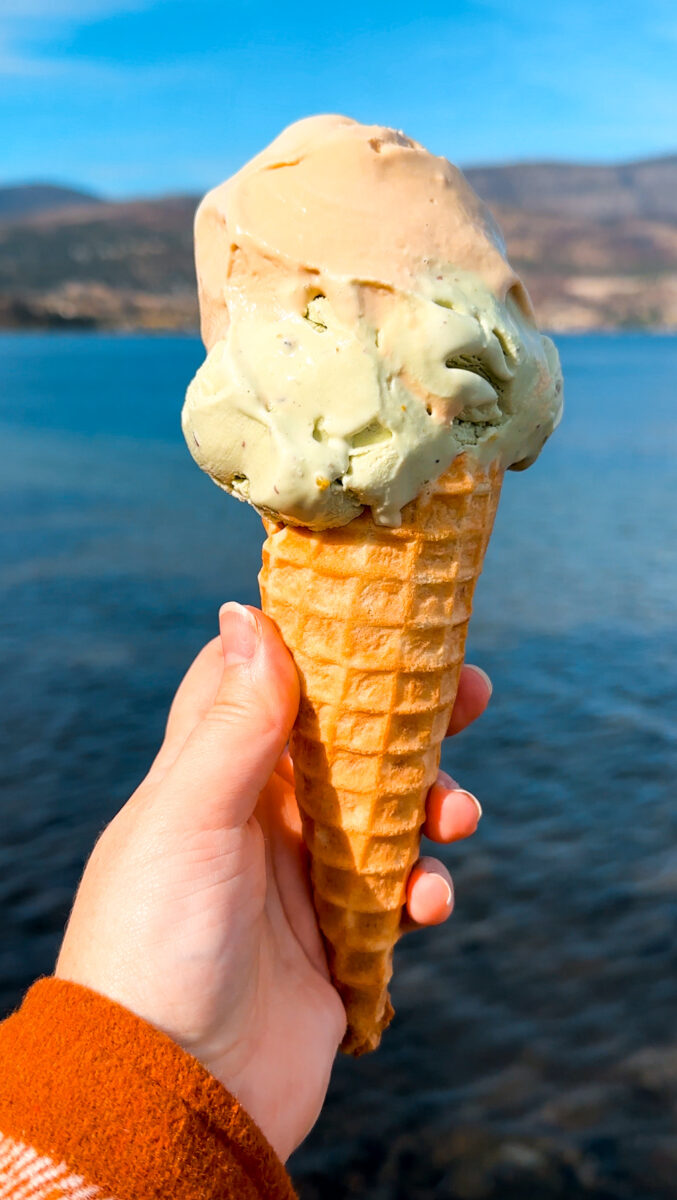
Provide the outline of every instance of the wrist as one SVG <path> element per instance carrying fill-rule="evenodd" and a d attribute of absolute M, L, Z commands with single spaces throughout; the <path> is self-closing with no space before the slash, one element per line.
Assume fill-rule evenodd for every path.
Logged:
<path fill-rule="evenodd" d="M 0 1131 L 7 1137 L 31 1146 L 40 1155 L 65 1164 L 106 1195 L 145 1195 L 151 1180 L 154 1193 L 171 1195 L 173 1200 L 222 1200 L 223 1195 L 259 1196 L 279 1200 L 294 1200 L 290 1181 L 268 1141 L 238 1101 L 204 1067 L 167 1036 L 120 1005 L 82 986 L 55 979 L 44 979 L 31 988 L 20 1010 L 0 1027 L 0 1055 L 3 1060 L 3 1087 L 0 1097 Z"/>

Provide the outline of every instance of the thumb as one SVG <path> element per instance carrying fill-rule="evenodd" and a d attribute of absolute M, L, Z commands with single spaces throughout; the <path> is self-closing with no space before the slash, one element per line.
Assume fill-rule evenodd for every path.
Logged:
<path fill-rule="evenodd" d="M 272 774 L 287 741 L 299 704 L 299 683 L 295 667 L 274 623 L 258 610 L 231 602 L 223 606 L 219 614 L 223 659 L 223 671 L 213 703 L 191 733 L 162 784 L 164 813 L 170 806 L 184 813 L 192 829 L 232 828 L 244 824 L 253 813 L 259 794 Z"/>

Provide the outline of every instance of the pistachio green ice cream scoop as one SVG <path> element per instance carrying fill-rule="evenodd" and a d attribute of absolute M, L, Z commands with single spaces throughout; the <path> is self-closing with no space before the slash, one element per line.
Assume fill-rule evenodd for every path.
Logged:
<path fill-rule="evenodd" d="M 535 459 L 562 415 L 562 381 L 556 347 L 538 331 L 526 292 L 506 260 L 500 232 L 459 171 L 395 131 L 359 125 L 344 118 L 318 116 L 291 127 L 235 177 L 206 196 L 196 216 L 196 255 L 207 357 L 189 387 L 181 421 L 193 458 L 219 485 L 267 515 L 315 529 L 346 525 L 367 506 L 378 524 L 398 526 L 402 508 L 465 451 L 485 465 L 498 460 L 502 468 L 526 466 Z"/>

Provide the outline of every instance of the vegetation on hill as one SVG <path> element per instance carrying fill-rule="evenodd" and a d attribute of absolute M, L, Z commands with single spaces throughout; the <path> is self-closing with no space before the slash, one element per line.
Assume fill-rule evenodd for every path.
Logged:
<path fill-rule="evenodd" d="M 555 330 L 633 327 L 677 329 L 677 156 L 618 166 L 585 166 L 557 163 L 538 163 L 469 169 L 467 175 L 494 210 L 506 236 L 510 258 L 527 283 L 542 324 Z M 38 185 L 0 189 L 0 326 L 15 327 L 76 325 L 109 328 L 195 329 L 198 322 L 192 248 L 192 217 L 198 198 L 182 196 L 112 203 L 69 189 Z"/>

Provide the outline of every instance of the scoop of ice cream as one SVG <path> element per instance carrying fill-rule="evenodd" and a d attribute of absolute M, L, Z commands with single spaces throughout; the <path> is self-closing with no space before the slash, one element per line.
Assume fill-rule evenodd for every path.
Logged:
<path fill-rule="evenodd" d="M 369 505 L 377 523 L 397 525 L 402 507 L 447 468 L 457 454 L 470 450 L 483 462 L 499 458 L 503 466 L 524 465 L 536 457 L 561 414 L 561 377 L 555 346 L 538 332 L 527 293 L 506 260 L 502 239 L 491 216 L 455 167 L 394 130 L 363 126 L 342 117 L 314 117 L 292 126 L 234 177 L 205 196 L 196 216 L 196 254 L 203 335 L 209 354 L 188 389 L 182 425 L 192 455 L 217 483 L 271 516 L 317 528 L 343 525 Z"/>

